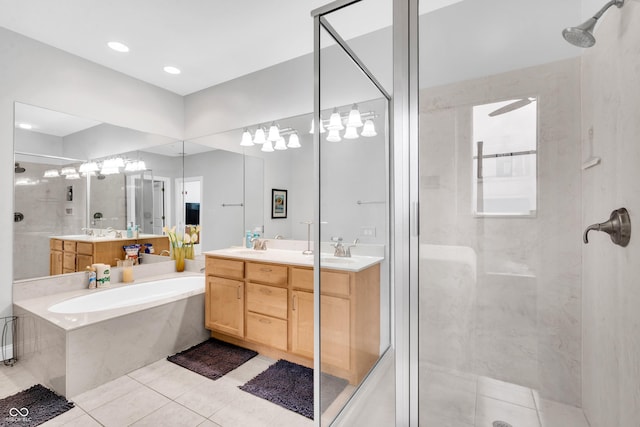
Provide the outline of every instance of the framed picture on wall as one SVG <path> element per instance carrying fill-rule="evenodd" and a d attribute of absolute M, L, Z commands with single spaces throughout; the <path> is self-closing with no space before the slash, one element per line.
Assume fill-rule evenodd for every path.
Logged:
<path fill-rule="evenodd" d="M 272 189 L 272 218 L 287 218 L 287 190 L 277 189 Z"/>

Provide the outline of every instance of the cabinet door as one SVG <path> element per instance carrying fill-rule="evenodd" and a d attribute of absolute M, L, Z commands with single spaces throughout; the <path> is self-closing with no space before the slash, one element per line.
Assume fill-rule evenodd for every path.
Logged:
<path fill-rule="evenodd" d="M 76 257 L 77 266 L 76 267 L 76 271 L 83 271 L 85 270 L 87 266 L 91 266 L 93 263 L 93 256 L 91 255 L 77 254 Z"/>
<path fill-rule="evenodd" d="M 226 279 L 213 276 L 208 276 L 207 280 L 206 297 L 205 303 L 206 319 L 205 324 L 207 328 L 239 337 L 244 337 L 244 282 Z"/>
<path fill-rule="evenodd" d="M 52 250 L 50 253 L 50 275 L 58 275 L 63 273 L 63 251 Z"/>
<path fill-rule="evenodd" d="M 314 300 L 312 292 L 298 291 L 292 291 L 291 310 L 291 351 L 302 356 L 313 358 L 314 354 Z"/>
<path fill-rule="evenodd" d="M 346 370 L 350 369 L 350 340 L 351 336 L 350 329 L 350 300 L 326 295 L 321 295 L 321 364 L 329 364 Z"/>

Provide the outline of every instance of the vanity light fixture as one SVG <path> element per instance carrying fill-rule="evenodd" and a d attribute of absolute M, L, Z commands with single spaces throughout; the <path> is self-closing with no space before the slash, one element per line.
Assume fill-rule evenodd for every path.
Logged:
<path fill-rule="evenodd" d="M 294 132 L 289 136 L 289 140 L 287 146 L 287 147 L 292 148 L 300 148 L 301 146 L 299 140 L 299 138 L 297 132 Z"/>
<path fill-rule="evenodd" d="M 164 69 L 165 72 L 170 74 L 177 75 L 181 73 L 181 70 L 176 67 L 172 66 L 165 66 Z"/>
<path fill-rule="evenodd" d="M 274 148 L 276 150 L 286 150 L 287 148 L 287 146 L 283 137 L 280 137 L 276 142 Z"/>
<path fill-rule="evenodd" d="M 80 174 L 76 173 L 69 174 L 65 176 L 65 179 L 68 180 L 75 180 L 80 179 Z"/>
<path fill-rule="evenodd" d="M 263 143 L 261 150 L 263 152 L 273 152 L 274 150 L 273 146 L 271 141 L 268 140 Z"/>
<path fill-rule="evenodd" d="M 361 136 L 366 137 L 372 137 L 377 135 L 373 121 L 371 119 L 367 119 L 364 123 L 363 129 L 361 133 Z"/>
<path fill-rule="evenodd" d="M 86 174 L 88 173 L 100 171 L 97 163 L 93 161 L 89 161 L 91 162 L 86 162 L 80 165 L 79 169 L 78 169 L 80 173 Z"/>
<path fill-rule="evenodd" d="M 34 127 L 31 124 L 27 123 L 20 123 L 19 122 L 18 127 L 25 130 L 30 130 Z"/>
<path fill-rule="evenodd" d="M 240 145 L 240 146 L 249 147 L 254 145 L 250 132 L 245 128 L 242 135 L 242 139 Z"/>
<path fill-rule="evenodd" d="M 259 127 L 256 131 L 254 136 L 253 143 L 256 144 L 260 145 L 265 143 L 266 141 L 265 133 L 263 128 Z"/>
<path fill-rule="evenodd" d="M 363 125 L 360 112 L 359 112 L 357 104 L 353 104 L 352 109 L 350 110 L 346 126 L 347 126 L 347 132 L 350 127 L 353 128 L 358 128 L 363 126 Z M 346 134 L 345 133 L 345 138 L 347 138 Z"/>
<path fill-rule="evenodd" d="M 144 161 L 140 160 L 133 160 L 135 161 L 130 161 L 126 163 L 125 168 L 125 172 L 135 172 L 142 171 L 146 170 L 146 165 Z"/>
<path fill-rule="evenodd" d="M 359 136 L 356 127 L 348 126 L 347 126 L 346 130 L 343 136 L 346 139 L 357 139 Z"/>
<path fill-rule="evenodd" d="M 268 137 L 267 139 L 272 142 L 277 142 L 280 138 L 280 132 L 278 126 L 274 123 L 272 123 L 269 130 Z"/>
<path fill-rule="evenodd" d="M 112 41 L 107 43 L 108 47 L 115 51 L 123 53 L 127 53 L 130 50 L 128 46 L 120 42 L 114 41 Z"/>
<path fill-rule="evenodd" d="M 341 116 L 337 109 L 338 108 L 334 108 L 333 112 L 330 117 L 329 122 L 329 124 L 325 127 L 329 130 L 343 130 L 344 128 Z"/>
<path fill-rule="evenodd" d="M 323 122 L 322 118 L 321 117 L 320 124 L 320 132 L 321 134 L 326 132 Z M 315 126 L 313 118 L 311 122 L 311 127 L 309 132 L 310 134 L 314 134 L 315 130 Z"/>
<path fill-rule="evenodd" d="M 45 170 L 43 177 L 46 178 L 52 178 L 59 177 L 60 175 L 57 169 L 48 169 L 50 170 Z"/>
<path fill-rule="evenodd" d="M 340 142 L 341 140 L 341 138 L 339 134 L 339 130 L 337 129 L 331 129 L 329 132 L 329 134 L 326 139 L 327 141 L 332 142 Z"/>
<path fill-rule="evenodd" d="M 65 176 L 76 174 L 77 174 L 75 167 L 65 167 L 61 169 L 60 175 Z"/>

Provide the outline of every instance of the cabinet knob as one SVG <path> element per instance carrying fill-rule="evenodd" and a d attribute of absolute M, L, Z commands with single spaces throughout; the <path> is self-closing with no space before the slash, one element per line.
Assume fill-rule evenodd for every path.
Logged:
<path fill-rule="evenodd" d="M 298 295 L 293 295 L 292 300 L 292 311 L 295 311 L 296 309 L 296 296 Z"/>
<path fill-rule="evenodd" d="M 241 299 L 241 285 L 238 285 L 237 288 L 237 299 Z"/>

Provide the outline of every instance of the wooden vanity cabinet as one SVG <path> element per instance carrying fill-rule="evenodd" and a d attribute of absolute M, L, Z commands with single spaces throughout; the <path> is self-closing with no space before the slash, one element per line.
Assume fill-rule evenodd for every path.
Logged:
<path fill-rule="evenodd" d="M 314 313 L 313 268 L 227 258 L 207 254 L 206 263 L 207 284 L 206 293 L 206 327 L 212 331 L 211 335 L 216 338 L 257 351 L 273 358 L 281 358 L 313 368 L 314 346 Z M 380 265 L 376 264 L 359 272 L 323 269 L 321 273 L 321 355 L 323 372 L 344 378 L 355 384 L 361 381 L 378 358 L 380 337 L 379 296 Z"/>
<path fill-rule="evenodd" d="M 137 243 L 141 244 L 148 243 L 152 243 L 155 251 L 158 255 L 162 250 L 169 250 L 169 239 L 165 236 L 152 237 L 154 238 L 93 241 L 80 241 L 54 238 L 50 239 L 50 275 L 69 273 L 80 271 L 84 271 L 86 267 L 95 263 L 105 263 L 114 266 L 116 259 L 124 259 L 125 255 L 123 246 Z"/>

